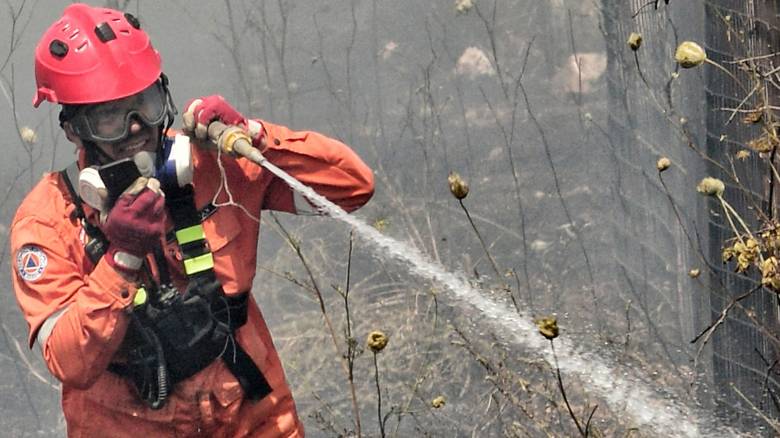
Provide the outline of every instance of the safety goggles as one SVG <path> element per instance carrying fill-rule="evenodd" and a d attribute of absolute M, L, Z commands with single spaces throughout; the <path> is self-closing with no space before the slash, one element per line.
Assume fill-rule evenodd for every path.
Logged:
<path fill-rule="evenodd" d="M 168 101 L 166 93 L 161 83 L 157 81 L 141 92 L 127 97 L 103 103 L 86 105 L 78 109 L 74 115 L 68 119 L 75 133 L 83 139 L 105 142 L 115 142 L 121 140 L 127 136 L 130 128 L 131 119 L 135 118 L 148 126 L 156 126 L 162 123 L 168 112 Z"/>

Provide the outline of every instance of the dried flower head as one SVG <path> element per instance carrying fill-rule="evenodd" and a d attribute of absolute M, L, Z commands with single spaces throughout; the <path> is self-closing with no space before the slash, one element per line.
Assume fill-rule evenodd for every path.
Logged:
<path fill-rule="evenodd" d="M 742 161 L 746 160 L 750 155 L 750 151 L 744 149 L 739 151 L 735 154 L 736 158 Z"/>
<path fill-rule="evenodd" d="M 463 180 L 459 174 L 455 172 L 450 172 L 448 179 L 449 187 L 451 192 L 456 198 L 460 200 L 465 199 L 469 192 L 469 187 L 467 183 Z"/>
<path fill-rule="evenodd" d="M 25 143 L 29 144 L 33 144 L 37 142 L 37 133 L 30 127 L 25 126 L 19 129 L 19 133 L 21 138 Z"/>
<path fill-rule="evenodd" d="M 559 329 L 557 323 L 557 318 L 550 316 L 552 317 L 544 317 L 536 320 L 535 323 L 538 328 L 540 333 L 547 339 L 551 340 L 557 338 L 559 334 Z"/>
<path fill-rule="evenodd" d="M 737 241 L 733 246 L 724 248 L 722 252 L 722 258 L 723 262 L 728 262 L 736 257 L 737 263 L 736 272 L 743 272 L 747 270 L 751 264 L 753 264 L 758 257 L 759 253 L 759 244 L 754 238 L 749 238 L 744 241 Z"/>
<path fill-rule="evenodd" d="M 735 246 L 737 253 L 738 271 L 742 272 L 746 270 L 749 266 L 755 262 L 759 254 L 759 245 L 755 239 L 750 238 L 745 241 L 744 245 L 738 242 Z"/>
<path fill-rule="evenodd" d="M 457 0 L 455 8 L 458 13 L 465 13 L 469 11 L 469 10 L 473 8 L 473 4 L 472 0 Z"/>
<path fill-rule="evenodd" d="M 691 41 L 685 41 L 678 46 L 675 55 L 676 62 L 683 68 L 692 68 L 701 65 L 706 59 L 706 53 L 703 48 L 696 43 Z"/>
<path fill-rule="evenodd" d="M 722 259 L 723 263 L 729 262 L 734 256 L 735 254 L 733 247 L 729 246 L 723 248 L 722 253 Z"/>
<path fill-rule="evenodd" d="M 378 218 L 373 222 L 372 226 L 378 231 L 383 232 L 389 227 L 390 223 L 389 219 L 385 218 Z"/>
<path fill-rule="evenodd" d="M 373 331 L 369 333 L 367 340 L 367 345 L 372 352 L 377 353 L 383 350 L 387 346 L 388 340 L 387 336 L 383 332 L 379 331 Z"/>
<path fill-rule="evenodd" d="M 709 177 L 704 177 L 701 181 L 697 186 L 697 191 L 707 196 L 722 196 L 725 190 L 725 186 L 723 182 L 717 178 Z"/>
<path fill-rule="evenodd" d="M 758 138 L 750 141 L 746 144 L 749 148 L 759 153 L 768 153 L 773 151 L 777 145 L 778 142 L 776 138 L 773 137 L 768 134 L 765 134 Z"/>
<path fill-rule="evenodd" d="M 627 43 L 631 50 L 636 51 L 641 47 L 642 42 L 642 38 L 641 34 L 634 32 L 632 32 L 629 37 Z"/>
<path fill-rule="evenodd" d="M 438 396 L 431 401 L 431 406 L 436 409 L 442 408 L 446 404 L 446 400 L 444 396 Z"/>
<path fill-rule="evenodd" d="M 776 223 L 772 223 L 769 228 L 761 233 L 761 237 L 763 241 L 763 245 L 764 249 L 768 253 L 776 256 L 780 256 L 780 226 Z"/>
<path fill-rule="evenodd" d="M 773 256 L 767 258 L 760 264 L 760 268 L 762 276 L 762 285 L 776 292 L 780 291 L 780 274 L 778 271 L 778 259 Z"/>
<path fill-rule="evenodd" d="M 692 278 L 697 278 L 699 277 L 701 273 L 700 269 L 696 268 L 689 270 L 688 275 Z"/>
<path fill-rule="evenodd" d="M 662 157 L 657 160 L 656 166 L 658 171 L 662 172 L 668 169 L 671 165 L 671 160 L 666 157 Z"/>

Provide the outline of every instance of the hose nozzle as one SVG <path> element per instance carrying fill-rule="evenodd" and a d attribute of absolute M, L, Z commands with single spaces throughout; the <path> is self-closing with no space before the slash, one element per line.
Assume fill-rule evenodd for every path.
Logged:
<path fill-rule="evenodd" d="M 221 151 L 235 156 L 242 156 L 260 165 L 267 159 L 252 145 L 252 140 L 244 130 L 237 126 L 228 126 L 220 122 L 215 121 L 208 125 L 208 136 L 217 146 Z"/>

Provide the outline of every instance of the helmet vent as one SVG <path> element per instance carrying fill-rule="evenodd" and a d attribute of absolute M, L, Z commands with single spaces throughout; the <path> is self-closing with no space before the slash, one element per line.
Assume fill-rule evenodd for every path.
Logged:
<path fill-rule="evenodd" d="M 136 29 L 140 29 L 140 23 L 138 19 L 133 15 L 129 13 L 125 13 L 124 15 L 126 19 L 131 26 Z"/>
<path fill-rule="evenodd" d="M 116 35 L 112 29 L 107 22 L 102 22 L 95 27 L 95 34 L 97 35 L 101 42 L 105 43 L 112 40 L 116 39 Z"/>
<path fill-rule="evenodd" d="M 51 54 L 53 56 L 60 59 L 64 57 L 68 53 L 68 48 L 67 44 L 59 40 L 55 39 L 50 43 L 49 47 L 49 51 Z"/>

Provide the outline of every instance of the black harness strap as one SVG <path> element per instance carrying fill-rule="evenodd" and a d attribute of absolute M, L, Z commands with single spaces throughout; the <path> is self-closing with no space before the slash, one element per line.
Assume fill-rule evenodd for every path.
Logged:
<path fill-rule="evenodd" d="M 75 207 L 77 216 L 88 237 L 88 241 L 85 246 L 85 250 L 93 265 L 97 264 L 100 259 L 107 250 L 108 243 L 106 238 L 100 229 L 87 221 L 82 205 L 81 199 L 73 186 L 72 181 L 78 181 L 78 176 L 79 172 L 78 165 L 76 161 L 60 172 L 64 181 Z"/>
<path fill-rule="evenodd" d="M 234 331 L 244 325 L 247 319 L 248 292 L 233 296 L 226 296 L 215 274 L 213 264 L 207 269 L 187 273 L 191 283 L 189 290 L 198 291 L 212 289 L 215 285 L 219 286 L 217 296 L 205 297 L 211 302 L 215 317 L 230 331 L 229 338 L 221 357 L 223 361 L 240 383 L 247 397 L 253 400 L 260 400 L 273 391 L 262 372 L 233 336 Z M 194 196 L 191 184 L 174 192 L 166 194 L 166 204 L 177 231 L 200 225 L 202 220 L 215 212 L 213 208 L 199 212 L 195 207 Z M 212 256 L 205 237 L 180 244 L 183 259 L 187 268 L 186 260 Z M 243 309 L 238 313 L 233 309 Z"/>

